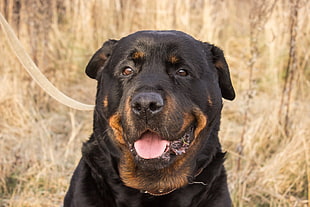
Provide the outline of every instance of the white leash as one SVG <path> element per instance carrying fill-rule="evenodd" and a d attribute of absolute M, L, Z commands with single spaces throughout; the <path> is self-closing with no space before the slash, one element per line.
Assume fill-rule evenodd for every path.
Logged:
<path fill-rule="evenodd" d="M 94 110 L 94 105 L 90 105 L 79 102 L 67 96 L 54 86 L 42 73 L 27 53 L 21 44 L 19 40 L 15 34 L 13 30 L 1 13 L 0 14 L 0 22 L 2 26 L 4 32 L 11 48 L 21 63 L 29 74 L 44 91 L 56 100 L 61 103 L 71 108 L 79 110 Z"/>

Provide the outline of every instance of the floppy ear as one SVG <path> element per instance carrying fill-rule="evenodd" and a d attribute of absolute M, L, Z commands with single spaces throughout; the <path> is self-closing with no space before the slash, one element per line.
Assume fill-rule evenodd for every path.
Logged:
<path fill-rule="evenodd" d="M 219 78 L 219 85 L 221 89 L 222 97 L 229 100 L 233 100 L 235 97 L 235 92 L 231 81 L 230 74 L 229 70 L 228 65 L 224 57 L 224 55 L 223 51 L 219 48 L 213 45 L 211 45 L 207 43 L 204 44 L 207 44 L 210 49 L 211 54 L 213 63 L 216 68 L 218 72 Z"/>
<path fill-rule="evenodd" d="M 117 43 L 117 40 L 107 40 L 100 49 L 93 55 L 88 64 L 85 71 L 87 75 L 91 78 L 96 79 L 98 73 L 102 70 L 104 65 L 106 61 L 111 55 L 114 47 Z"/>

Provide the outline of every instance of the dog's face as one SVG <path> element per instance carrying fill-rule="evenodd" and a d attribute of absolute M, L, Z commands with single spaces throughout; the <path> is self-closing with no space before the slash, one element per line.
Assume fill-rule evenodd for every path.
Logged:
<path fill-rule="evenodd" d="M 212 45 L 198 41 L 186 34 L 176 31 L 141 31 L 128 36 L 118 41 L 114 40 L 107 41 L 94 55 L 86 68 L 86 72 L 89 76 L 98 80 L 98 89 L 96 105 L 96 111 L 107 121 L 109 134 L 120 150 L 119 172 L 122 179 L 127 186 L 153 192 L 169 191 L 187 184 L 187 180 L 194 172 L 193 167 L 195 160 L 210 138 L 212 123 L 219 121 L 222 104 L 222 97 L 230 100 L 234 99 L 235 94 L 231 83 L 227 64 L 220 49 Z"/>

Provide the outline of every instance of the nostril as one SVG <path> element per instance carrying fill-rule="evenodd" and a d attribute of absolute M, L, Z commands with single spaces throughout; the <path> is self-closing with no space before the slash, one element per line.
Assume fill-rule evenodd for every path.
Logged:
<path fill-rule="evenodd" d="M 135 112 L 139 112 L 138 113 L 142 111 L 142 107 L 140 103 L 135 102 L 132 106 L 132 108 Z"/>
<path fill-rule="evenodd" d="M 157 93 L 151 92 L 146 93 L 144 92 L 145 93 L 140 93 L 133 97 L 131 104 L 132 110 L 135 114 L 139 115 L 146 114 L 150 114 L 152 115 L 157 113 L 160 112 L 164 105 L 164 103 L 163 99 L 161 95 Z"/>
<path fill-rule="evenodd" d="M 156 111 L 161 109 L 163 106 L 163 104 L 158 102 L 151 102 L 149 105 L 149 110 L 153 112 L 157 112 Z"/>

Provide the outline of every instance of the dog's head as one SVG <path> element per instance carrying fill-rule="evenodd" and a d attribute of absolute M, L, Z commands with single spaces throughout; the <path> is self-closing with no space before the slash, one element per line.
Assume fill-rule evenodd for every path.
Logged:
<path fill-rule="evenodd" d="M 87 75 L 98 80 L 98 88 L 96 104 L 96 112 L 107 121 L 111 136 L 121 151 L 119 167 L 120 175 L 125 184 L 130 187 L 156 192 L 167 191 L 183 186 L 188 183 L 188 178 L 194 174 L 197 157 L 208 143 L 212 142 L 213 152 L 217 146 L 217 141 L 212 141 L 212 128 L 216 129 L 215 138 L 216 139 L 222 103 L 222 97 L 233 101 L 235 94 L 231 82 L 228 67 L 222 51 L 218 48 L 210 44 L 201 42 L 184 33 L 176 31 L 141 31 L 125 37 L 118 41 L 114 40 L 107 41 L 93 56 L 86 68 Z"/>

